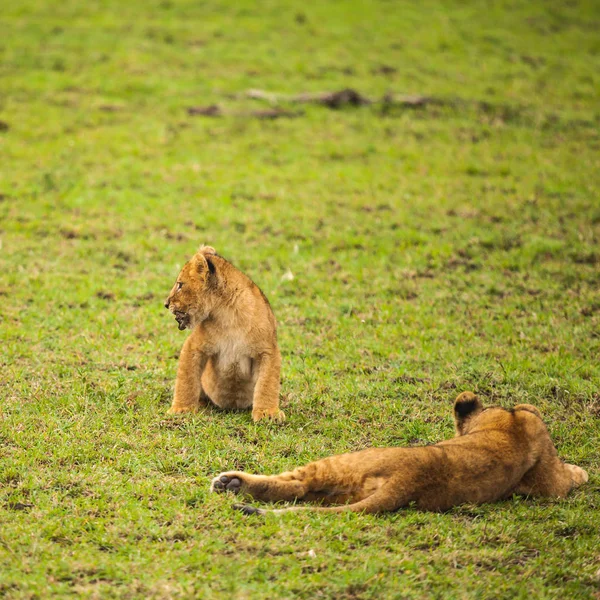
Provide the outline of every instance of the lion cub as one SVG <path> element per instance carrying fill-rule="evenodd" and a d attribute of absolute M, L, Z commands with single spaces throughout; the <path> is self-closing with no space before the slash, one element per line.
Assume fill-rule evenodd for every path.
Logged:
<path fill-rule="evenodd" d="M 424 510 L 442 511 L 459 504 L 492 502 L 516 494 L 563 497 L 573 488 L 588 481 L 588 474 L 579 467 L 561 462 L 538 409 L 525 403 L 508 410 L 497 407 L 484 408 L 476 395 L 466 391 L 457 397 L 454 408 L 457 437 L 431 446 L 407 448 L 373 448 L 354 453 L 333 456 L 275 476 L 254 475 L 235 471 L 222 473 L 213 480 L 211 490 L 221 492 L 228 490 L 268 502 L 299 500 L 339 506 L 325 507 L 293 507 L 268 511 L 245 505 L 234 506 L 246 514 L 306 510 L 376 513 L 395 510 L 414 502 L 417 508 Z"/>
<path fill-rule="evenodd" d="M 195 412 L 210 401 L 223 409 L 243 409 L 251 407 L 254 422 L 267 417 L 281 422 L 285 417 L 279 406 L 280 374 L 281 359 L 276 336 L 276 320 L 267 299 L 258 287 L 245 275 L 216 253 L 212 247 L 202 246 L 181 271 L 164 305 L 175 315 L 180 331 L 187 328 L 193 330 L 183 346 L 180 356 L 173 400 L 170 413 Z"/>

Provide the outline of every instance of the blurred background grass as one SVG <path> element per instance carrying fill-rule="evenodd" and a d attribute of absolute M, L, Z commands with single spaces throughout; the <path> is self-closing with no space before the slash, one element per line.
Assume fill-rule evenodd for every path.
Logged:
<path fill-rule="evenodd" d="M 338 597 L 592 596 L 598 593 L 598 500 L 600 285 L 599 127 L 600 13 L 596 2 L 330 2 L 313 5 L 290 2 L 35 2 L 7 5 L 1 12 L 0 118 L 0 308 L 2 339 L 0 382 L 0 590 L 6 597 Z M 430 443 L 452 434 L 450 404 L 457 392 L 471 387 L 493 403 L 533 402 L 541 408 L 562 456 L 590 470 L 590 484 L 565 502 L 515 500 L 433 516 L 407 511 L 384 517 L 293 516 L 279 521 L 244 520 L 230 511 L 228 499 L 207 496 L 209 477 L 226 467 L 275 472 L 328 454 L 376 445 Z M 181 265 L 201 242 L 213 245 L 261 285 L 276 312 L 283 358 L 284 427 L 253 426 L 249 415 L 215 412 L 178 420 L 166 418 L 182 335 L 161 305 Z M 287 95 L 349 88 L 377 100 L 387 93 L 424 95 L 440 101 L 413 109 L 377 104 L 332 110 L 322 106 L 280 103 L 299 116 L 264 121 L 252 114 L 270 105 L 243 97 L 249 87 Z M 190 115 L 188 108 L 219 105 L 222 117 Z"/>

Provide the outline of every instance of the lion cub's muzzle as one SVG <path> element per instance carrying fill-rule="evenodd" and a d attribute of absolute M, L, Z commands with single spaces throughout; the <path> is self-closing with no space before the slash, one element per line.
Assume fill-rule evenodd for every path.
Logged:
<path fill-rule="evenodd" d="M 189 314 L 184 312 L 176 311 L 173 313 L 178 324 L 178 329 L 183 330 L 189 327 L 191 319 Z"/>
<path fill-rule="evenodd" d="M 178 324 L 178 329 L 183 330 L 189 327 L 191 322 L 191 318 L 189 314 L 183 311 L 178 311 L 173 307 L 171 306 L 170 299 L 168 299 L 164 306 L 173 313 Z"/>

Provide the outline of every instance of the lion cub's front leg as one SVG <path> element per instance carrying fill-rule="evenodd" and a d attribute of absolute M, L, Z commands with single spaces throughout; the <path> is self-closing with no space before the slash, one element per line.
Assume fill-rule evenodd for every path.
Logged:
<path fill-rule="evenodd" d="M 282 423 L 285 419 L 285 414 L 279 408 L 280 375 L 281 357 L 278 349 L 276 347 L 273 353 L 264 354 L 259 357 L 257 366 L 258 374 L 253 396 L 252 417 L 255 422 L 265 418 L 269 418 Z"/>
<path fill-rule="evenodd" d="M 168 412 L 171 414 L 191 412 L 197 412 L 202 405 L 206 405 L 201 400 L 201 377 L 208 358 L 205 354 L 195 349 L 191 335 L 184 344 L 180 356 L 173 400 L 171 408 Z"/>

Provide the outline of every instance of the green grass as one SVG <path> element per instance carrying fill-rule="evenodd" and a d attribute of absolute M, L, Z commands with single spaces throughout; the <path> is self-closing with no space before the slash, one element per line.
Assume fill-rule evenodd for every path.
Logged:
<path fill-rule="evenodd" d="M 4 5 L 0 17 L 0 306 L 0 597 L 12 598 L 86 597 L 91 598 L 598 598 L 600 593 L 600 133 L 600 10 L 596 2 L 324 2 L 93 2 L 25 0 Z M 476 389 L 488 403 L 534 402 L 541 410 L 562 457 L 589 470 L 591 482 L 563 501 L 520 499 L 433 515 L 407 510 L 385 516 L 304 514 L 247 519 L 231 510 L 232 498 L 208 495 L 210 477 L 227 468 L 273 473 L 337 452 L 376 446 L 432 443 L 452 435 L 451 405 L 458 390 Z M 200 243 L 209 243 L 254 278 L 269 298 L 280 324 L 285 425 L 252 424 L 249 413 L 208 412 L 194 417 L 167 418 L 179 350 L 185 338 L 162 305 L 180 266 Z M 265 105 L 235 96 L 250 87 L 288 94 L 350 87 L 377 98 L 388 91 L 432 95 L 447 104 L 382 112 L 378 106 L 333 110 L 308 104 L 299 118 L 262 121 L 248 115 Z M 228 114 L 222 118 L 191 117 L 185 109 L 216 103 Z"/>

